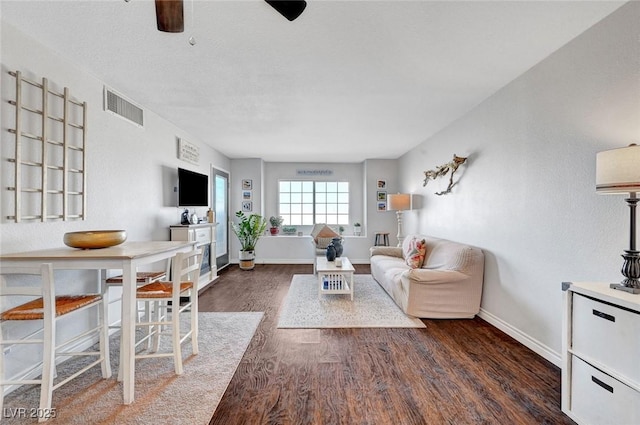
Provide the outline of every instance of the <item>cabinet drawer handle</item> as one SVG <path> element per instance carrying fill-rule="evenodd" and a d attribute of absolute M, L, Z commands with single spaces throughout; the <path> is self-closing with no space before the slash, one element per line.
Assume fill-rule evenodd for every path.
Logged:
<path fill-rule="evenodd" d="M 597 316 L 604 319 L 608 320 L 612 322 L 615 322 L 615 317 L 613 316 L 597 310 L 593 309 L 592 311 L 593 315 Z"/>
<path fill-rule="evenodd" d="M 614 388 L 611 386 L 605 383 L 593 376 L 591 378 L 592 381 L 604 389 L 608 391 L 613 394 L 614 392 Z"/>

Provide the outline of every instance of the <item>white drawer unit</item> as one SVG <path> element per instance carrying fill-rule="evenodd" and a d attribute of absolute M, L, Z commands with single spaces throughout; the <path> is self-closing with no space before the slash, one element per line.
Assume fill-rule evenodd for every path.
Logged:
<path fill-rule="evenodd" d="M 562 411 L 579 424 L 602 425 L 640 425 L 640 295 L 631 294 L 609 288 L 609 283 L 580 282 L 576 283 L 563 283 L 564 301 L 562 355 Z"/>
<path fill-rule="evenodd" d="M 212 281 L 217 278 L 217 271 L 215 257 L 215 224 L 211 223 L 204 223 L 202 224 L 170 226 L 171 241 L 183 241 L 196 242 L 196 246 L 203 250 L 202 257 L 201 272 L 198 287 L 199 291 Z"/>
<path fill-rule="evenodd" d="M 617 374 L 627 377 L 635 382 L 640 382 L 640 316 L 638 312 L 634 312 L 581 295 L 577 293 L 573 298 L 573 310 L 572 347 L 573 353 L 577 354 L 595 364 L 599 364 L 607 367 Z"/>
<path fill-rule="evenodd" d="M 572 396 L 571 410 L 578 420 L 585 420 L 578 423 L 587 423 L 595 425 L 609 424 L 614 425 L 632 425 L 640 423 L 640 393 L 594 367 L 576 356 L 572 356 L 572 373 L 571 380 Z"/>
<path fill-rule="evenodd" d="M 199 228 L 201 229 L 195 228 L 197 229 L 191 229 L 188 231 L 193 232 L 193 239 L 198 243 L 196 244 L 210 243 L 212 239 L 212 235 L 211 228 Z"/>

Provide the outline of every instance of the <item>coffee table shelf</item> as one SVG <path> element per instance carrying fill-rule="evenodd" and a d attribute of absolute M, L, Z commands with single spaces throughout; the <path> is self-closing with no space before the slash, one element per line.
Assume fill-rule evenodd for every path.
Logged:
<path fill-rule="evenodd" d="M 334 262 L 327 261 L 326 257 L 318 256 L 316 259 L 316 270 L 318 277 L 318 296 L 320 297 L 324 294 L 350 294 L 352 301 L 354 294 L 354 275 L 355 269 L 347 257 L 340 257 L 342 261 L 342 266 L 336 266 Z"/>

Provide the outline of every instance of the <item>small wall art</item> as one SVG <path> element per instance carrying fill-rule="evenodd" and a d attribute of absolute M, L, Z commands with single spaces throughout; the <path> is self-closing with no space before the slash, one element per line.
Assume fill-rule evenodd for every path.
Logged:
<path fill-rule="evenodd" d="M 252 191 L 250 190 L 243 190 L 242 193 L 242 199 L 245 200 L 251 200 L 252 198 Z"/>
<path fill-rule="evenodd" d="M 386 189 L 386 180 L 377 180 L 377 189 Z"/>
<path fill-rule="evenodd" d="M 252 190 L 252 180 L 250 179 L 243 179 L 242 182 L 242 190 Z"/>
<path fill-rule="evenodd" d="M 377 211 L 386 211 L 387 209 L 387 191 L 383 190 L 380 190 L 376 191 L 376 202 L 377 200 L 376 207 Z M 378 180 L 378 184 L 380 187 L 380 182 L 383 182 L 383 181 Z M 386 186 L 386 182 L 385 181 L 383 186 Z"/>
<path fill-rule="evenodd" d="M 242 211 L 245 212 L 251 212 L 252 210 L 252 201 L 243 201 L 242 204 Z"/>
<path fill-rule="evenodd" d="M 178 138 L 178 158 L 185 161 L 195 164 L 199 164 L 199 148 L 195 145 L 185 140 L 186 139 Z"/>

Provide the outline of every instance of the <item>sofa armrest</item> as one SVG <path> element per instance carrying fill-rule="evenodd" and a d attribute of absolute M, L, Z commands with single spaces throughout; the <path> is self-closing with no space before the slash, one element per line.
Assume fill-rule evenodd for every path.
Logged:
<path fill-rule="evenodd" d="M 376 255 L 382 255 L 400 258 L 403 258 L 403 253 L 401 247 L 378 246 L 370 247 L 370 257 Z"/>
<path fill-rule="evenodd" d="M 427 269 L 420 268 L 416 269 L 410 269 L 403 272 L 402 277 L 403 278 L 409 279 L 419 283 L 428 284 L 440 284 L 451 283 L 468 279 L 470 277 L 463 273 L 457 271 L 449 270 Z"/>

